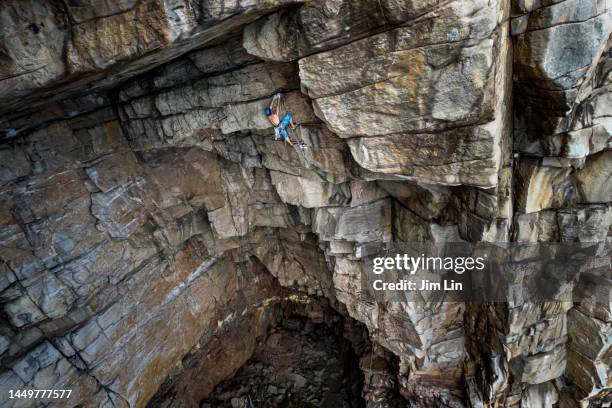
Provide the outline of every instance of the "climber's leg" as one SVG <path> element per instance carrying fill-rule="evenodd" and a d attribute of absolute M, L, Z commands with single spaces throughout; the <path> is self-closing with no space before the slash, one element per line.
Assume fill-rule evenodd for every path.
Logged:
<path fill-rule="evenodd" d="M 283 128 L 279 130 L 280 137 L 281 136 L 284 140 L 284 141 L 290 144 L 291 145 L 293 145 L 292 141 L 290 139 L 289 134 L 286 129 Z"/>
<path fill-rule="evenodd" d="M 299 124 L 299 123 L 294 122 L 293 117 L 289 112 L 283 119 L 285 126 L 289 126 L 293 129 L 295 130 Z"/>
<path fill-rule="evenodd" d="M 287 113 L 283 118 L 280 125 L 284 128 L 288 126 L 290 126 L 293 128 L 295 128 L 292 121 L 293 117 L 292 117 L 291 113 Z"/>
<path fill-rule="evenodd" d="M 289 123 L 289 124 L 294 131 L 299 125 L 299 123 L 295 123 L 293 119 L 292 117 Z"/>

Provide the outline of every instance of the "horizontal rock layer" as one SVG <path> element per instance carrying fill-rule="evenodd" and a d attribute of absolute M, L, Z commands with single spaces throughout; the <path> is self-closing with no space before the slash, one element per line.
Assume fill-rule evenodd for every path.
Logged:
<path fill-rule="evenodd" d="M 250 395 L 289 398 L 288 383 L 311 404 L 362 398 L 369 407 L 396 406 L 599 406 L 611 397 L 611 305 L 574 300 L 563 291 L 555 302 L 482 304 L 432 301 L 379 304 L 366 298 L 361 289 L 361 268 L 373 245 L 390 242 L 597 242 L 609 240 L 612 222 L 610 135 L 611 79 L 611 8 L 607 1 L 444 1 L 365 0 L 131 1 L 48 1 L 7 1 L 0 5 L 0 287 L 0 384 L 7 388 L 74 389 L 67 406 L 182 406 L 246 404 Z M 274 94 L 283 93 L 282 113 L 291 112 L 300 125 L 291 135 L 296 147 L 273 139 L 273 129 L 262 113 Z M 358 389 L 337 386 L 341 360 Z M 32 399 L 7 406 L 38 406 Z M 318 343 L 311 334 L 334 333 Z"/>

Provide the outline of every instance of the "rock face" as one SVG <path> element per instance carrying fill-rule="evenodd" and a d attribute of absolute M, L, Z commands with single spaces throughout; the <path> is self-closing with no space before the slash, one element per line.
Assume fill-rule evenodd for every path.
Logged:
<path fill-rule="evenodd" d="M 410 1 L 406 0 L 77 1 L 11 0 L 0 3 L 0 380 L 1 389 L 73 389 L 70 400 L 44 401 L 45 406 L 121 407 L 274 406 L 294 403 L 314 406 L 603 407 L 612 400 L 612 304 L 573 298 L 564 291 L 548 302 L 479 303 L 425 299 L 381 304 L 366 298 L 361 285 L 362 266 L 376 244 L 397 242 L 594 243 L 612 238 L 612 5 L 606 0 L 523 1 L 497 0 Z M 291 111 L 301 126 L 290 132 L 296 147 L 276 140 L 262 111 L 275 93 L 283 93 L 283 111 Z M 611 287 L 610 258 L 602 257 L 601 275 L 584 277 Z M 33 399 L 6 399 L 1 406 L 43 406 Z"/>

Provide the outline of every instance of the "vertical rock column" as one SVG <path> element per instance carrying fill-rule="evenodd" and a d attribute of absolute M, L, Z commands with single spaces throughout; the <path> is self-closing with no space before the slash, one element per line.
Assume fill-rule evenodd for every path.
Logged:
<path fill-rule="evenodd" d="M 470 239 L 488 237 L 507 239 L 510 214 L 508 186 L 509 154 L 502 156 L 502 147 L 508 148 L 510 134 L 510 46 L 507 2 L 455 1 L 440 5 L 387 1 L 359 3 L 363 9 L 371 7 L 370 14 L 381 13 L 386 23 L 375 28 L 374 33 L 363 32 L 347 18 L 341 19 L 349 9 L 341 0 L 323 5 L 316 2 L 293 14 L 284 11 L 246 27 L 243 41 L 247 51 L 265 59 L 285 61 L 299 59 L 301 90 L 310 97 L 316 114 L 331 131 L 346 142 L 355 165 L 354 177 L 411 181 L 431 186 L 422 190 L 442 197 L 450 195 L 439 192 L 458 186 L 472 188 L 473 194 L 459 197 L 459 207 L 472 211 L 481 222 L 470 231 L 471 219 L 464 220 L 461 232 Z M 360 297 L 361 255 L 369 243 L 394 240 L 437 240 L 460 239 L 456 229 L 440 227 L 425 210 L 425 219 L 416 217 L 393 200 L 379 200 L 346 209 L 328 200 L 312 200 L 317 196 L 332 197 L 335 189 L 312 182 L 289 183 L 287 176 L 273 175 L 279 194 L 295 204 L 315 208 L 313 230 L 325 245 L 329 261 L 333 267 L 337 298 L 347 305 L 350 315 L 368 326 L 374 339 L 401 358 L 402 394 L 414 404 L 459 404 L 462 399 L 463 357 L 462 306 L 457 304 L 398 304 L 383 308 Z M 357 38 L 343 45 L 341 40 L 316 40 L 311 28 L 326 23 L 328 18 L 337 23 Z M 403 187 L 387 185 L 389 192 L 411 195 Z M 496 233 L 497 219 L 505 219 L 501 234 Z M 498 197 L 504 198 L 503 212 L 499 212 Z M 294 189 L 302 190 L 304 194 L 290 194 Z M 498 191 L 500 180 L 504 180 L 502 191 Z"/>
<path fill-rule="evenodd" d="M 611 8 L 607 1 L 567 1 L 551 3 L 513 1 L 512 6 L 512 33 L 514 45 L 514 145 L 515 159 L 514 184 L 516 188 L 513 240 L 526 243 L 565 242 L 592 242 L 605 240 L 610 226 L 610 158 L 609 154 L 610 126 L 604 110 L 609 111 L 610 80 L 609 49 Z M 475 375 L 488 379 L 480 397 L 477 392 L 471 394 L 473 401 L 514 406 L 529 404 L 549 406 L 557 402 L 567 404 L 578 401 L 588 406 L 587 398 L 596 401 L 607 395 L 610 382 L 607 370 L 597 370 L 601 365 L 610 364 L 608 342 L 597 342 L 590 348 L 584 348 L 583 331 L 589 330 L 589 337 L 596 339 L 610 330 L 609 305 L 588 306 L 572 304 L 572 293 L 558 293 L 558 301 L 535 304 L 526 299 L 507 304 L 489 305 L 470 312 L 469 333 L 484 333 L 485 341 L 475 344 L 471 350 L 480 364 Z"/>

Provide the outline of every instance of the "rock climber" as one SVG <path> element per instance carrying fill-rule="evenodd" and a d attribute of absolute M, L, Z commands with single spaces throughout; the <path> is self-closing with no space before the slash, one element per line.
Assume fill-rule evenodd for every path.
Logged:
<path fill-rule="evenodd" d="M 275 134 L 277 137 L 281 137 L 288 143 L 293 146 L 293 143 L 290 139 L 289 134 L 286 128 L 289 126 L 294 130 L 298 127 L 293 121 L 293 117 L 291 113 L 287 113 L 281 120 L 280 118 L 281 98 L 281 94 L 276 94 L 272 99 L 270 106 L 264 109 L 264 113 L 269 121 L 275 126 Z"/>

